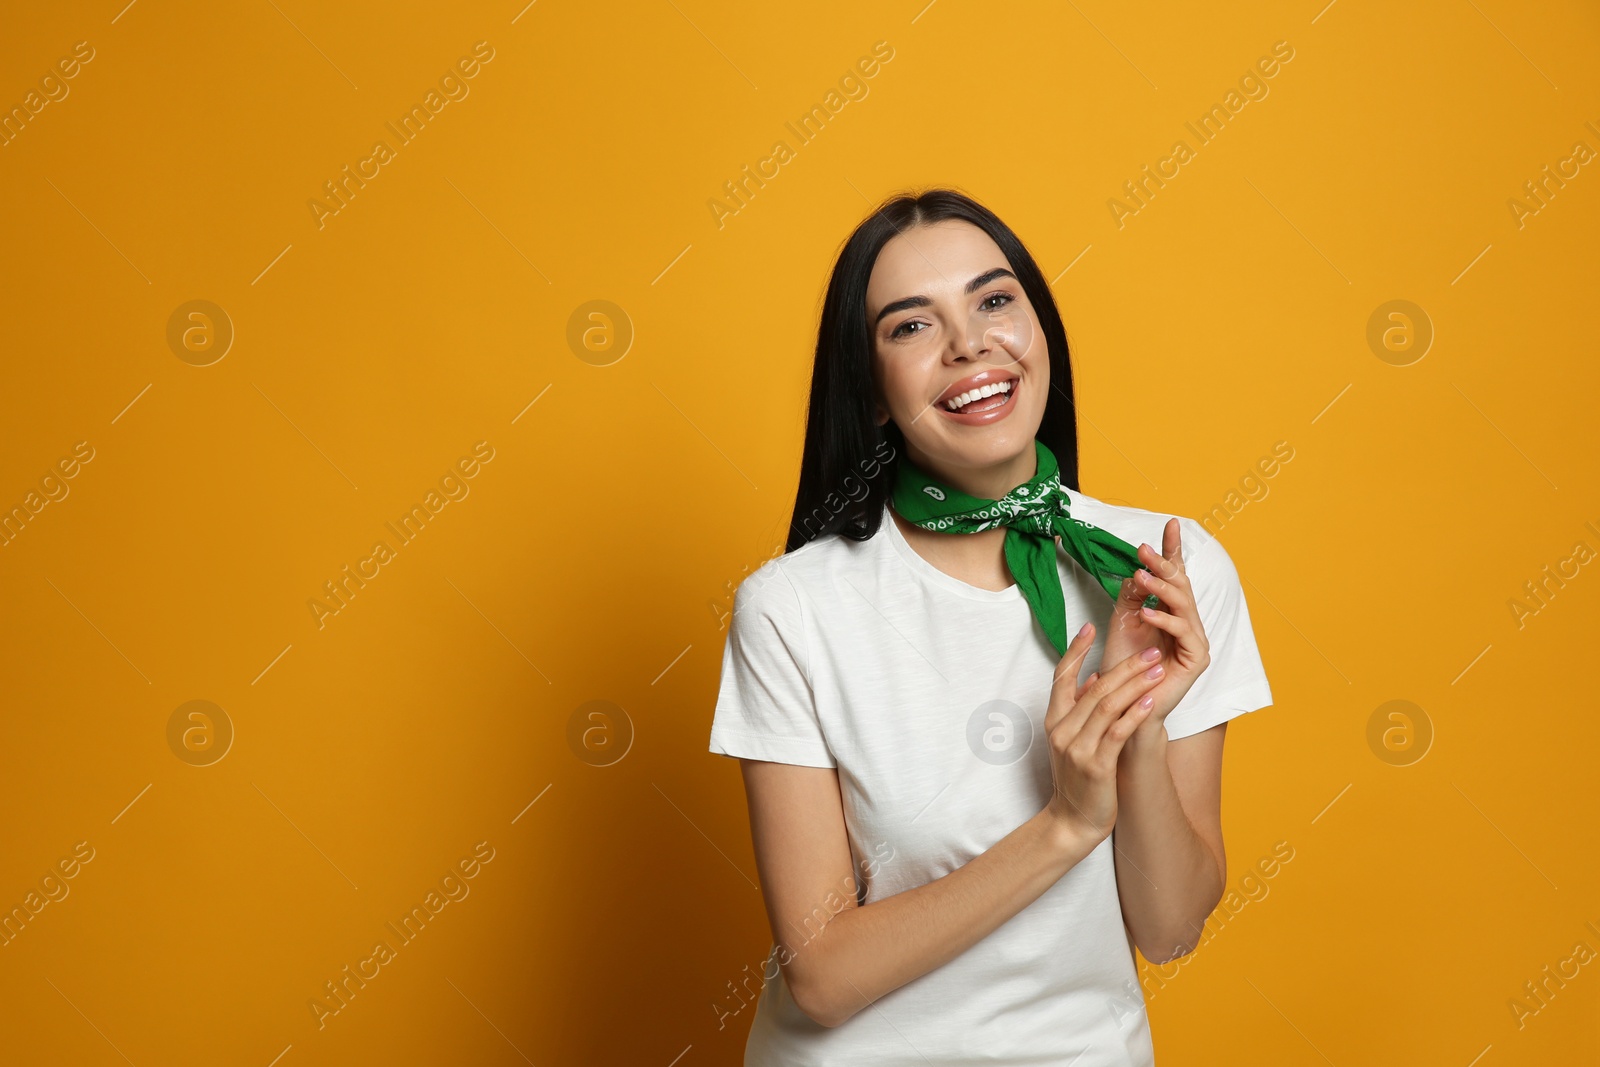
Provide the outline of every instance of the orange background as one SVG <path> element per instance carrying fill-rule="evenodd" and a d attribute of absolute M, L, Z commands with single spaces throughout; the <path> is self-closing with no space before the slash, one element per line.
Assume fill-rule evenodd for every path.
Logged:
<path fill-rule="evenodd" d="M 1219 532 L 1242 574 L 1277 704 L 1229 729 L 1224 815 L 1236 913 L 1164 980 L 1143 963 L 1160 1064 L 1552 1064 L 1593 1057 L 1600 1041 L 1594 715 L 1585 672 L 1599 590 L 1593 320 L 1600 182 L 1590 162 L 1519 220 L 1510 203 L 1582 143 L 1600 150 L 1599 19 L 1585 4 L 1243 5 L 1224 15 L 1110 5 L 530 4 L 333 8 L 290 0 L 230 7 L 112 2 L 14 12 L 0 41 L 0 103 L 18 107 L 80 40 L 94 53 L 0 150 L 6 220 L 0 508 L 42 504 L 0 550 L 6 620 L 1 904 L 18 908 L 80 841 L 94 854 L 0 951 L 5 1059 L 77 1063 L 739 1063 L 753 1007 L 734 1011 L 768 944 L 737 764 L 706 751 L 732 587 L 780 543 L 793 500 L 818 303 L 837 245 L 883 195 L 952 184 L 991 206 L 1025 239 L 1051 280 L 1074 344 L 1086 493 L 1195 518 L 1228 507 Z M 1282 40 L 1294 58 L 1121 227 L 1108 206 Z M 308 1006 L 481 843 L 494 857 L 334 1015 Z M 321 626 L 309 605 L 483 441 L 494 455 Z M 493 53 L 410 144 L 386 130 L 482 40 Z M 893 50 L 815 138 L 802 146 L 787 130 L 882 41 Z M 194 766 L 207 735 L 169 743 L 173 713 L 193 699 L 215 704 L 235 733 L 220 761 Z M 1409 300 L 1435 333 L 1427 352 L 1368 344 L 1369 320 L 1390 300 Z M 395 155 L 321 225 L 308 203 L 383 138 Z M 235 334 L 220 360 L 205 331 L 169 345 L 169 321 L 191 299 L 214 303 Z M 782 138 L 794 155 L 720 225 L 711 203 Z M 1563 581 L 1519 620 L 1511 604 L 1583 545 Z M 1538 1004 L 1525 991 L 1583 944 L 1586 963 Z M 93 451 L 68 480 L 45 480 L 80 441 Z M 1280 441 L 1294 451 L 1269 479 L 1252 474 Z M 1248 881 L 1282 841 L 1294 858 Z"/>

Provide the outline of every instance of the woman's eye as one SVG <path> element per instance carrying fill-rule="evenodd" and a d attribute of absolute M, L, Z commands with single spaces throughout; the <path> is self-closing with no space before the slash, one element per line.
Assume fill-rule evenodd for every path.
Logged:
<path fill-rule="evenodd" d="M 997 292 L 991 294 L 980 301 L 980 310 L 993 311 L 1014 301 L 1015 297 L 1008 293 L 1002 292 Z M 899 339 L 903 337 L 913 335 L 912 327 L 926 327 L 927 323 L 911 320 L 896 327 L 890 334 L 891 339 Z M 992 305 L 993 300 L 1000 302 Z M 923 332 L 919 330 L 914 332 Z"/>

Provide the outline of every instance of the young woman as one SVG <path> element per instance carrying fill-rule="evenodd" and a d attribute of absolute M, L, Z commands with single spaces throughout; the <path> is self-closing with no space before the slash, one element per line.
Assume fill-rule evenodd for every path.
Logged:
<path fill-rule="evenodd" d="M 1078 491 L 1074 398 L 1066 335 L 1050 289 L 1024 244 L 989 210 L 953 191 L 889 200 L 848 238 L 831 276 L 820 321 L 800 482 L 786 553 L 755 570 L 736 590 L 709 750 L 741 760 L 757 864 L 774 941 L 745 1052 L 746 1065 L 1152 1065 L 1154 1053 L 1133 951 L 1162 963 L 1192 951 L 1227 882 L 1219 790 L 1226 720 L 1272 703 L 1238 576 L 1224 547 L 1194 520 L 1101 501 Z M 1120 402 L 1140 420 L 1172 399 L 1132 372 Z"/>

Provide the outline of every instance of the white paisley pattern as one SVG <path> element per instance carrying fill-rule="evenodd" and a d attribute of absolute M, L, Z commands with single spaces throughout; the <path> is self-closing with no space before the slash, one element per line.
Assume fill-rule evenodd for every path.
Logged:
<path fill-rule="evenodd" d="M 1034 477 L 995 500 L 978 499 L 936 482 L 922 470 L 904 459 L 896 472 L 893 499 L 897 513 L 914 525 L 937 532 L 979 533 L 1003 527 L 1041 539 L 1019 538 L 1016 546 L 1008 536 L 1007 561 L 1019 560 L 1012 571 L 1032 602 L 1041 600 L 1039 610 L 1052 616 L 1047 628 L 1055 635 L 1054 605 L 1059 599 L 1058 589 L 1038 590 L 1036 577 L 1016 570 L 1048 570 L 1029 545 L 1047 543 L 1059 534 L 1063 548 L 1098 580 L 1109 596 L 1116 599 L 1122 580 L 1141 568 L 1136 547 L 1107 531 L 1071 516 L 1069 490 L 1059 481 L 1059 467 L 1052 452 L 1036 438 L 1037 467 Z M 1155 608 L 1160 600 L 1152 593 L 1143 602 Z"/>
<path fill-rule="evenodd" d="M 1020 485 L 1000 499 L 960 516 L 938 516 L 916 524 L 940 532 L 980 533 L 1003 526 L 1054 538 L 1058 516 L 1086 527 L 1090 525 L 1069 515 L 1070 498 L 1064 486 L 1058 481 L 1052 485 L 1042 482 L 1031 482 Z"/>

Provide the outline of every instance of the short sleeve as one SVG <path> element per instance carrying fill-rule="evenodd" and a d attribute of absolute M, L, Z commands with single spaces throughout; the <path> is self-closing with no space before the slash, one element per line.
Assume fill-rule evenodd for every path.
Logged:
<path fill-rule="evenodd" d="M 1166 726 L 1169 741 L 1195 734 L 1272 703 L 1272 696 L 1253 631 L 1249 612 L 1237 569 L 1222 543 L 1191 519 L 1182 520 L 1186 563 L 1210 649 L 1211 663 L 1167 717 Z M 1199 545 L 1190 555 L 1189 545 Z"/>
<path fill-rule="evenodd" d="M 801 599 L 778 559 L 772 559 L 748 576 L 736 589 L 728 635 L 724 648 L 719 692 L 714 711 L 709 750 L 719 755 L 819 767 L 838 766 L 821 729 L 810 678 L 806 621 Z"/>

